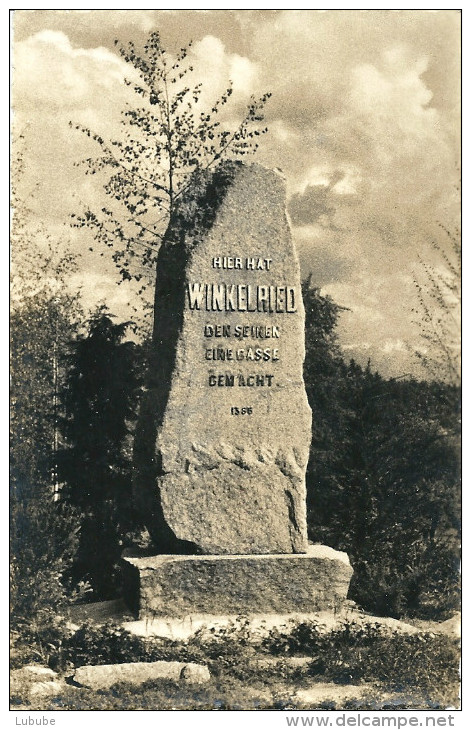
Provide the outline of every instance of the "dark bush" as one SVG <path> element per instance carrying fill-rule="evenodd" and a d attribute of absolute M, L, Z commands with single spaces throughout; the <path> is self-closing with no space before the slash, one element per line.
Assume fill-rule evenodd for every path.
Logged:
<path fill-rule="evenodd" d="M 11 624 L 13 640 L 12 660 L 15 665 L 24 663 L 42 661 L 48 663 L 51 656 L 59 653 L 65 631 L 64 620 L 60 618 L 71 599 L 86 590 L 86 585 L 69 591 L 63 579 L 64 572 L 72 562 L 77 549 L 80 520 L 76 510 L 53 501 L 50 493 L 38 489 L 36 494 L 11 499 L 11 565 L 10 569 L 11 583 Z"/>
<path fill-rule="evenodd" d="M 306 480 L 308 529 L 310 539 L 347 552 L 354 568 L 350 597 L 370 612 L 397 617 L 412 616 L 435 619 L 446 618 L 459 607 L 460 470 L 459 391 L 457 387 L 435 382 L 418 381 L 411 378 L 387 379 L 352 361 L 348 365 L 344 362 L 335 333 L 337 319 L 341 310 L 329 297 L 324 297 L 306 281 L 303 290 L 306 313 L 306 353 L 304 375 L 308 397 L 313 413 L 313 434 Z"/>
<path fill-rule="evenodd" d="M 101 626 L 86 623 L 63 642 L 61 654 L 61 663 L 79 666 L 90 664 L 108 664 L 134 662 L 149 662 L 162 660 L 175 661 L 197 661 L 202 659 L 202 652 L 195 646 L 189 647 L 185 644 L 162 638 L 143 638 L 132 634 L 123 628 L 113 623 L 108 623 Z"/>
<path fill-rule="evenodd" d="M 329 633 L 320 624 L 301 621 L 288 633 L 273 630 L 264 642 L 265 649 L 276 654 L 294 655 L 299 654 L 313 657 L 309 672 L 314 676 L 322 676 L 323 680 L 345 683 L 379 681 L 383 687 L 398 691 L 415 689 L 432 690 L 442 685 L 458 685 L 460 652 L 458 640 L 445 635 L 426 633 L 405 634 L 390 630 L 378 623 L 365 625 L 345 622 L 343 626 Z"/>

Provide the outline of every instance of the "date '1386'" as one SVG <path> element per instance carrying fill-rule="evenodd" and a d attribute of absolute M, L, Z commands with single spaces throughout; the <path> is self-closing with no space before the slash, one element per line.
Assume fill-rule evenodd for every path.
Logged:
<path fill-rule="evenodd" d="M 240 407 L 242 408 L 236 407 L 231 407 L 231 415 L 251 415 L 253 410 L 252 407 Z"/>

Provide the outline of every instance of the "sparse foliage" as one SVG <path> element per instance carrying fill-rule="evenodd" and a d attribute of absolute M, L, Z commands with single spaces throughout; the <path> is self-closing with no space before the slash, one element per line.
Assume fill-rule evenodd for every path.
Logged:
<path fill-rule="evenodd" d="M 153 31 L 142 51 L 138 51 L 132 41 L 125 46 L 115 41 L 120 54 L 130 67 L 132 78 L 125 81 L 139 97 L 139 106 L 128 106 L 122 115 L 122 139 L 106 140 L 88 128 L 75 124 L 71 125 L 96 141 L 102 150 L 100 156 L 84 160 L 88 174 L 107 174 L 104 189 L 111 203 L 97 211 L 89 209 L 75 217 L 75 225 L 92 228 L 96 240 L 112 250 L 112 257 L 123 280 L 135 279 L 145 285 L 154 272 L 157 251 L 176 201 L 186 189 L 193 171 L 207 169 L 229 154 L 239 156 L 254 152 L 258 146 L 258 137 L 268 130 L 259 126 L 263 119 L 263 107 L 271 94 L 265 94 L 259 99 L 252 98 L 242 120 L 235 129 L 228 129 L 222 118 L 222 112 L 232 96 L 232 85 L 216 100 L 209 111 L 201 105 L 202 84 L 188 81 L 194 69 L 190 62 L 190 45 L 173 56 L 163 48 L 159 33 Z"/>
<path fill-rule="evenodd" d="M 21 197 L 18 190 L 25 164 L 21 135 L 15 146 L 12 176 L 14 183 L 12 191 L 13 220 L 11 230 L 11 325 L 10 329 L 11 383 L 11 446 L 12 482 L 14 490 L 29 493 L 36 487 L 51 487 L 55 481 L 55 453 L 58 447 L 58 396 L 64 376 L 63 355 L 68 341 L 76 331 L 82 315 L 79 294 L 68 294 L 65 277 L 77 268 L 77 260 L 63 244 L 59 245 L 43 226 L 34 221 L 28 201 Z"/>
<path fill-rule="evenodd" d="M 45 299 L 54 297 L 65 300 L 66 278 L 78 270 L 78 259 L 64 243 L 65 237 L 59 242 L 33 214 L 32 205 L 38 184 L 26 192 L 21 191 L 26 163 L 23 137 L 21 133 L 12 143 L 13 150 L 11 172 L 11 203 L 12 222 L 10 232 L 10 293 L 12 309 L 14 313 L 35 296 Z M 78 304 L 79 294 L 69 296 L 69 302 Z"/>
<path fill-rule="evenodd" d="M 60 435 L 58 425 L 58 400 L 65 374 L 63 358 L 66 343 L 72 337 L 76 327 L 73 315 L 76 310 L 76 301 L 66 295 L 52 296 L 44 291 L 22 300 L 21 306 L 15 307 L 11 315 L 11 421 L 11 466 L 12 488 L 16 494 L 23 493 L 30 494 L 37 489 L 52 491 L 57 485 L 56 456 L 60 443 Z"/>
<path fill-rule="evenodd" d="M 434 265 L 419 258 L 420 269 L 414 277 L 414 283 L 417 293 L 418 307 L 412 311 L 420 328 L 420 336 L 423 344 L 415 352 L 429 378 L 439 381 L 459 385 L 461 379 L 460 334 L 461 272 L 461 239 L 459 229 L 449 230 L 443 225 L 438 226 L 445 240 L 443 244 L 433 240 L 432 248 L 438 255 L 438 264 Z"/>
<path fill-rule="evenodd" d="M 53 500 L 52 492 L 37 490 L 31 494 L 13 495 L 10 504 L 10 535 L 11 539 L 10 592 L 11 622 L 13 645 L 12 660 L 27 664 L 31 662 L 47 662 L 50 656 L 58 651 L 61 640 L 62 622 L 60 617 L 67 603 L 76 598 L 81 599 L 89 588 L 83 583 L 71 589 L 64 580 L 64 575 L 73 562 L 78 546 L 81 524 L 80 515 L 76 509 Z"/>
<path fill-rule="evenodd" d="M 76 331 L 81 310 L 78 297 L 63 292 L 65 275 L 74 264 L 74 257 L 67 253 L 60 253 L 54 240 L 41 225 L 35 225 L 26 200 L 19 195 L 17 187 L 25 165 L 20 138 L 14 160 L 12 202 L 14 213 L 12 228 L 12 266 L 10 336 L 11 378 L 10 459 L 11 618 L 15 652 L 19 652 L 29 661 L 45 660 L 54 646 L 57 636 L 57 614 L 69 598 L 62 578 L 77 548 L 80 517 L 76 511 L 57 502 L 57 452 L 60 442 L 58 423 L 58 396 L 64 377 L 63 355 L 65 344 Z"/>

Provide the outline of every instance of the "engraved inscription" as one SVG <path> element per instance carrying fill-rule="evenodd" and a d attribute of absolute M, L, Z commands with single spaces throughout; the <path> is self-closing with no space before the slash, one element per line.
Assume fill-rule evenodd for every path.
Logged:
<path fill-rule="evenodd" d="M 217 256 L 212 258 L 212 264 L 213 268 L 226 269 L 224 270 L 239 269 L 243 269 L 242 257 L 233 256 Z M 245 269 L 250 270 L 265 270 L 269 271 L 272 260 L 271 258 L 249 257 L 244 259 Z"/>
<path fill-rule="evenodd" d="M 257 285 L 247 284 L 208 283 L 187 282 L 187 294 L 190 310 L 222 311 L 294 313 L 297 311 L 296 304 L 296 294 L 295 287 L 291 286 Z"/>
<path fill-rule="evenodd" d="M 236 325 L 233 327 L 229 324 L 224 324 L 214 325 L 208 324 L 204 326 L 204 337 L 234 337 L 239 339 L 250 338 L 257 339 L 280 338 L 280 327 L 275 325 L 270 326 L 266 325 Z"/>
<path fill-rule="evenodd" d="M 243 387 L 253 387 L 262 386 L 271 387 L 274 376 L 272 374 L 268 375 L 253 374 L 246 376 L 241 374 L 237 375 L 224 373 L 226 374 L 209 374 L 208 382 L 210 386 L 227 387 L 232 387 L 236 386 Z"/>
<path fill-rule="evenodd" d="M 297 313 L 298 306 L 299 287 L 269 283 L 246 283 L 191 281 L 186 283 L 186 302 L 191 312 L 234 313 L 245 312 L 254 313 L 254 321 L 259 313 L 269 315 Z M 227 343 L 213 343 L 217 346 L 203 346 L 202 357 L 208 363 L 227 363 L 235 366 L 239 363 L 251 363 L 260 369 L 266 363 L 277 363 L 280 359 L 280 348 L 277 342 L 262 344 L 262 340 L 280 340 L 282 328 L 279 324 L 261 324 L 250 320 L 245 323 L 227 321 L 219 323 L 207 321 L 202 327 L 203 342 L 213 339 L 226 339 Z M 276 268 L 271 257 L 249 257 L 218 255 L 211 258 L 212 269 L 224 271 L 244 271 L 253 276 L 264 276 L 259 272 L 270 272 L 269 276 L 273 278 Z M 275 382 L 275 374 L 228 372 L 218 373 L 211 370 L 208 374 L 207 385 L 212 388 L 230 387 L 272 388 Z M 235 406 L 231 407 L 231 415 L 250 415 L 253 411 L 253 404 L 243 407 Z M 231 346 L 230 339 L 239 341 L 244 347 Z"/>
<path fill-rule="evenodd" d="M 232 416 L 233 415 L 251 415 L 253 411 L 253 407 L 231 407 L 230 411 Z"/>

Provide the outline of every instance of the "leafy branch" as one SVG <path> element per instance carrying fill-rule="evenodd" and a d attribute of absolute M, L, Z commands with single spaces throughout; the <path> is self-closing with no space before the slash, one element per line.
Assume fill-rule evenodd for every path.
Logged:
<path fill-rule="evenodd" d="M 251 98 L 243 118 L 235 129 L 227 129 L 219 114 L 230 101 L 233 91 L 231 83 L 208 110 L 201 108 L 202 83 L 186 82 L 194 70 L 190 62 L 191 43 L 173 56 L 164 49 L 158 32 L 152 32 L 141 53 L 131 41 L 126 46 L 115 40 L 119 54 L 131 68 L 132 75 L 124 81 L 141 100 L 137 106 L 127 105 L 122 114 L 120 139 L 107 140 L 87 127 L 70 122 L 71 127 L 89 137 L 101 147 L 101 155 L 87 158 L 77 164 L 85 165 L 87 174 L 104 176 L 103 188 L 111 203 L 96 210 L 88 208 L 81 214 L 73 215 L 73 226 L 91 228 L 96 240 L 113 251 L 112 256 L 123 280 L 141 280 L 147 276 L 151 280 L 155 267 L 157 252 L 177 200 L 187 189 L 194 171 L 205 171 L 229 155 L 242 156 L 254 153 L 259 145 L 259 137 L 267 132 L 267 128 L 260 126 L 264 119 L 263 110 L 271 94 L 267 93 L 258 98 Z"/>

